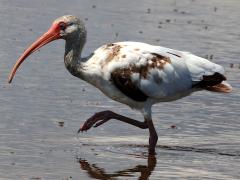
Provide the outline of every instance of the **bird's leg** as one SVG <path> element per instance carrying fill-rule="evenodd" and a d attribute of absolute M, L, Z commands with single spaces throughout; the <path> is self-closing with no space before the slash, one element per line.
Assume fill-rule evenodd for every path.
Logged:
<path fill-rule="evenodd" d="M 149 155 L 153 155 L 157 154 L 155 152 L 155 148 L 158 140 L 158 136 L 155 129 L 154 125 L 152 121 L 152 119 L 145 119 L 145 120 L 147 123 L 149 130 Z"/>
<path fill-rule="evenodd" d="M 97 127 L 103 124 L 111 119 L 115 119 L 132 125 L 138 127 L 142 129 L 144 129 L 148 128 L 148 124 L 147 124 L 146 120 L 143 122 L 138 121 L 124 116 L 118 114 L 111 111 L 103 111 L 95 114 L 84 122 L 84 123 L 77 132 L 86 131 L 92 127 Z"/>

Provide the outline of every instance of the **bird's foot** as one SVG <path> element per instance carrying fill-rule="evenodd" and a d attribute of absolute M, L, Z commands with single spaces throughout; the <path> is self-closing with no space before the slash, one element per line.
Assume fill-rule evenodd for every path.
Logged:
<path fill-rule="evenodd" d="M 85 121 L 83 125 L 82 125 L 78 131 L 78 133 L 81 132 L 89 130 L 92 127 L 97 127 L 103 124 L 111 119 L 112 119 L 117 115 L 113 112 L 108 110 L 106 111 L 99 112 L 95 114 Z"/>

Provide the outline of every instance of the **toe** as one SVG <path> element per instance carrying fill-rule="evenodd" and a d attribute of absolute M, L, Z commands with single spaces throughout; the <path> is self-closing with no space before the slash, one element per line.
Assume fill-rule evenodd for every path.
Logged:
<path fill-rule="evenodd" d="M 85 122 L 80 128 L 79 127 L 78 133 L 85 131 L 87 131 L 89 128 Z"/>

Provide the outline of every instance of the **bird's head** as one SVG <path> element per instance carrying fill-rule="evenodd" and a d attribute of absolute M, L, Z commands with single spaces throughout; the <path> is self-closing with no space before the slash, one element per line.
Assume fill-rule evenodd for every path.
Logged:
<path fill-rule="evenodd" d="M 24 52 L 17 61 L 14 66 L 9 76 L 8 81 L 10 84 L 17 70 L 23 61 L 32 53 L 39 49 L 43 46 L 53 41 L 58 39 L 73 40 L 86 35 L 85 28 L 85 27 L 82 21 L 76 17 L 72 15 L 66 15 L 56 19 L 52 24 L 48 31 L 46 32 L 30 45 Z"/>
<path fill-rule="evenodd" d="M 83 22 L 78 18 L 72 15 L 66 15 L 58 18 L 54 21 L 52 26 L 54 26 L 54 24 L 57 28 L 57 33 L 59 34 L 59 38 L 66 39 L 75 39 L 84 34 L 85 32 L 85 27 Z"/>

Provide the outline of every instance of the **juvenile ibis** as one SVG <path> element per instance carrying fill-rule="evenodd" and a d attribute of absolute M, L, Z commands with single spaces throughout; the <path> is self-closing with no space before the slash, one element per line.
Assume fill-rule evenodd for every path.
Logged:
<path fill-rule="evenodd" d="M 151 110 L 152 105 L 156 103 L 173 101 L 187 96 L 196 91 L 205 90 L 216 92 L 230 93 L 232 89 L 230 85 L 225 81 L 224 70 L 221 66 L 187 52 L 175 50 L 159 46 L 155 46 L 138 42 L 122 42 L 110 43 L 102 46 L 96 50 L 89 57 L 80 57 L 86 40 L 86 30 L 83 22 L 77 17 L 70 15 L 65 15 L 55 20 L 48 31 L 41 36 L 28 48 L 24 52 L 17 61 L 12 70 L 9 77 L 10 84 L 18 68 L 25 59 L 32 53 L 48 43 L 58 39 L 63 39 L 66 41 L 65 48 L 64 62 L 66 67 L 71 74 L 91 84 L 97 88 L 110 98 L 114 100 L 127 105 L 134 109 L 139 110 L 144 117 L 144 121 L 138 121 L 113 112 L 108 110 L 96 113 L 84 122 L 78 132 L 88 130 L 92 127 L 97 127 L 112 119 L 121 121 L 143 129 L 149 129 L 149 154 L 155 154 L 155 148 L 158 138 L 154 125 L 152 121 Z"/>

